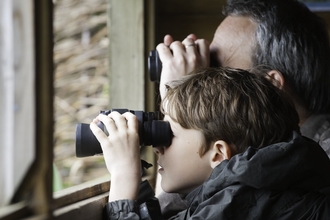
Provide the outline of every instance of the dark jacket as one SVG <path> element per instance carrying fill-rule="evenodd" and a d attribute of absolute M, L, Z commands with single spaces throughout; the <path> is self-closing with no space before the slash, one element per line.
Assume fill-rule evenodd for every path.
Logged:
<path fill-rule="evenodd" d="M 250 147 L 244 154 L 240 154 L 233 157 L 229 160 L 225 160 L 214 169 L 209 179 L 201 186 L 188 194 L 187 199 L 190 204 L 188 209 L 181 212 L 170 219 L 220 219 L 224 220 L 275 219 L 314 219 L 321 220 L 330 218 L 330 162 L 328 157 L 319 145 L 309 139 L 303 137 L 296 133 L 293 133 L 292 141 L 275 144 L 258 150 Z"/>
<path fill-rule="evenodd" d="M 315 141 L 322 147 L 327 154 L 330 159 L 330 114 L 313 114 L 306 120 L 300 128 L 300 130 L 302 135 L 314 140 Z"/>

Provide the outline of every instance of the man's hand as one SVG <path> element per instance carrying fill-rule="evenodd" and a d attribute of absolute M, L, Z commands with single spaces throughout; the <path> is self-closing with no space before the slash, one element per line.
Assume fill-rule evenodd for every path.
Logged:
<path fill-rule="evenodd" d="M 162 63 L 162 70 L 160 84 L 160 93 L 162 99 L 165 95 L 166 91 L 165 86 L 169 81 L 175 80 L 190 73 L 197 68 L 202 67 L 208 67 L 210 64 L 210 57 L 209 44 L 206 40 L 202 39 L 198 39 L 194 34 L 191 34 L 181 42 L 179 41 L 173 41 L 173 37 L 167 34 L 164 38 L 164 43 L 159 44 L 156 48 L 158 52 L 160 59 Z"/>

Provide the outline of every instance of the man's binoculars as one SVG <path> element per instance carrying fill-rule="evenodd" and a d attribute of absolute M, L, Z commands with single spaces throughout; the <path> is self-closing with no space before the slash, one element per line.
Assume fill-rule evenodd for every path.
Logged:
<path fill-rule="evenodd" d="M 151 50 L 148 59 L 148 65 L 149 77 L 151 81 L 156 82 L 160 82 L 161 73 L 162 69 L 162 63 L 160 59 L 159 58 L 158 52 L 155 50 Z M 219 67 L 218 61 L 216 59 L 216 55 L 212 53 L 210 53 L 210 67 Z"/>

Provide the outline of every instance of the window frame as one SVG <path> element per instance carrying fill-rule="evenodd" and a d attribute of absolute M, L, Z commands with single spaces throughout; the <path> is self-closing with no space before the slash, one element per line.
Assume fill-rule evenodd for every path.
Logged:
<path fill-rule="evenodd" d="M 53 31 L 53 13 L 54 7 L 51 0 L 32 0 L 34 9 L 34 27 L 30 27 L 34 30 L 35 54 L 34 61 L 35 71 L 35 159 L 15 193 L 10 205 L 5 206 L 0 208 L 0 219 L 14 219 L 30 217 L 37 219 L 65 219 L 78 217 L 85 219 L 93 209 L 92 218 L 102 219 L 102 209 L 107 201 L 110 184 L 109 179 L 99 179 L 53 193 L 53 151 L 54 109 L 53 105 L 54 95 Z M 154 85 L 147 80 L 148 76 L 145 72 L 146 58 L 149 53 L 150 48 L 154 48 L 154 44 L 149 41 L 154 35 L 152 29 L 145 27 L 151 25 L 152 16 L 145 17 L 146 13 L 154 10 L 154 0 L 128 0 L 124 2 L 120 0 L 107 0 L 110 9 L 117 8 L 111 12 L 108 19 L 122 24 L 113 26 L 109 35 L 111 39 L 113 33 L 119 33 L 123 32 L 122 25 L 140 35 L 135 38 L 127 34 L 113 40 L 109 50 L 109 54 L 116 54 L 117 45 L 126 47 L 124 57 L 135 57 L 129 62 L 130 58 L 121 62 L 122 57 L 114 56 L 119 59 L 112 59 L 110 63 L 125 63 L 126 69 L 115 65 L 109 71 L 109 78 L 118 80 L 118 73 L 123 82 L 111 85 L 115 92 L 123 97 L 126 102 L 116 102 L 115 99 L 110 100 L 110 105 L 117 108 L 122 107 L 139 110 L 154 111 L 154 96 L 149 95 L 146 101 L 145 92 L 154 93 Z M 129 73 L 133 71 L 137 72 L 134 76 L 139 83 L 130 85 L 128 90 L 126 77 L 133 78 Z M 154 183 L 156 177 L 153 173 L 145 178 Z M 131 13 L 126 19 L 118 19 L 124 13 Z M 139 94 L 139 99 L 131 99 L 132 94 Z M 145 32 L 145 28 L 152 31 Z M 126 86 L 116 86 L 123 85 L 124 81 Z M 131 6 L 129 11 L 127 6 Z"/>

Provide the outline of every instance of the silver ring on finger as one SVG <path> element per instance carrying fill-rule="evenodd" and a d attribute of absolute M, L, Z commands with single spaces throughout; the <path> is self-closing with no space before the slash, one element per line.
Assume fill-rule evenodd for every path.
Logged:
<path fill-rule="evenodd" d="M 191 43 L 193 44 L 189 44 L 184 47 L 187 48 L 191 46 L 195 46 L 194 47 L 196 46 L 195 43 Z"/>

